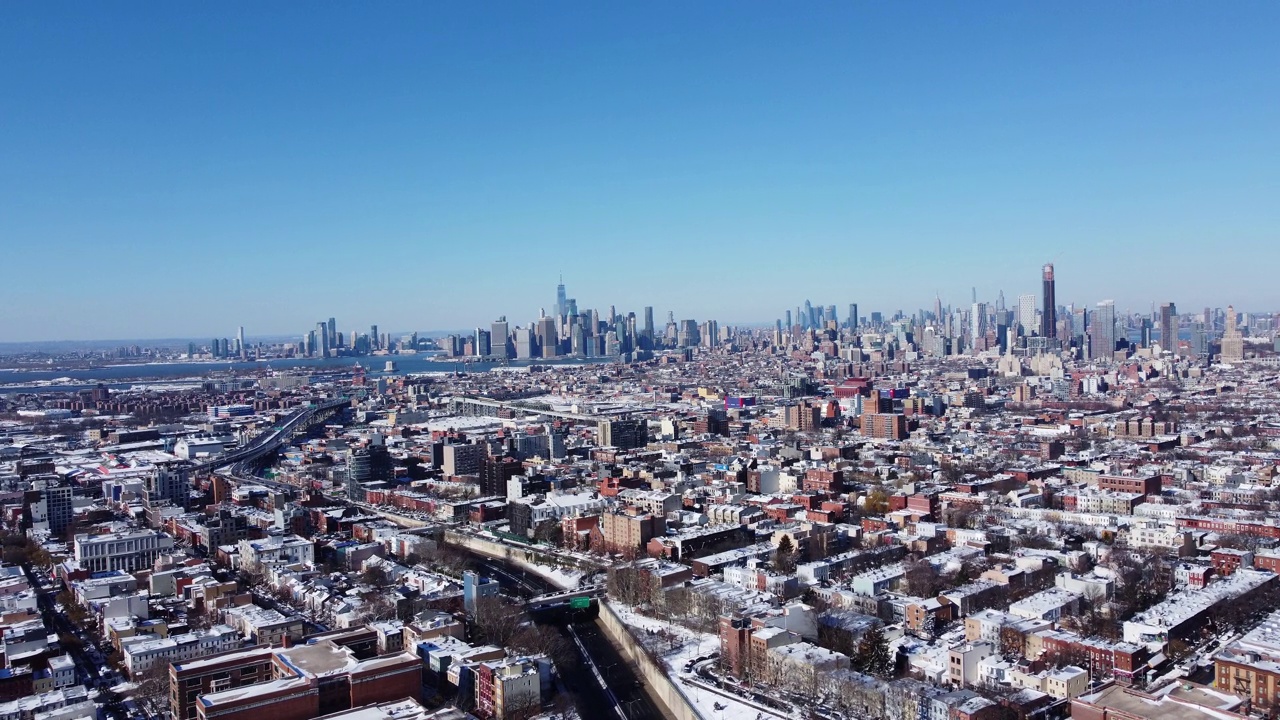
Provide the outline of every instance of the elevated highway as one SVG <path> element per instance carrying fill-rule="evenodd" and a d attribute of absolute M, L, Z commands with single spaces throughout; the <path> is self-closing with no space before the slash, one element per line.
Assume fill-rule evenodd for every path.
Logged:
<path fill-rule="evenodd" d="M 259 435 L 246 445 L 193 466 L 190 472 L 197 473 L 213 472 L 239 481 L 265 485 L 271 487 L 297 489 L 292 486 L 256 477 L 255 473 L 263 462 L 271 458 L 297 433 L 326 420 L 335 412 L 351 403 L 348 397 L 339 397 L 320 401 L 299 409 L 270 431 Z"/>
<path fill-rule="evenodd" d="M 637 412 L 633 409 L 620 410 L 592 415 L 555 410 L 545 403 L 541 403 L 534 399 L 503 401 L 480 397 L 460 395 L 450 397 L 448 401 L 450 411 L 457 415 L 478 416 L 497 416 L 499 410 L 504 409 L 519 413 L 542 415 L 587 423 L 598 423 L 603 420 L 616 419 Z"/>

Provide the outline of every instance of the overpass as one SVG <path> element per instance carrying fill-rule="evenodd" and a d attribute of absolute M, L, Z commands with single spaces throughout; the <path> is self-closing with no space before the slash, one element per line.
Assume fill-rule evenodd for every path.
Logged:
<path fill-rule="evenodd" d="M 470 416 L 497 416 L 499 410 L 506 409 L 521 413 L 544 415 L 583 422 L 596 423 L 602 417 L 552 410 L 549 405 L 526 400 L 510 401 L 501 401 L 471 396 L 454 396 L 449 399 L 449 409 L 454 414 Z"/>
<path fill-rule="evenodd" d="M 246 445 L 191 467 L 191 473 L 208 472 L 231 466 L 233 474 L 240 474 L 247 468 L 272 455 L 299 430 L 326 418 L 334 411 L 349 404 L 349 398 L 340 397 L 322 401 L 297 410 L 282 423 L 270 431 L 259 435 Z"/>
<path fill-rule="evenodd" d="M 595 423 L 632 414 L 639 411 L 634 409 L 625 409 L 591 415 L 554 410 L 546 403 L 540 403 L 535 400 L 502 401 L 472 396 L 451 396 L 448 401 L 450 411 L 455 414 L 467 416 L 497 416 L 499 410 L 507 409 L 518 413 L 534 414 L 560 418 L 586 423 Z"/>
<path fill-rule="evenodd" d="M 525 603 L 527 609 L 536 610 L 542 607 L 564 604 L 575 598 L 601 598 L 607 593 L 604 584 L 596 584 L 572 590 L 561 592 L 544 594 L 529 598 Z"/>

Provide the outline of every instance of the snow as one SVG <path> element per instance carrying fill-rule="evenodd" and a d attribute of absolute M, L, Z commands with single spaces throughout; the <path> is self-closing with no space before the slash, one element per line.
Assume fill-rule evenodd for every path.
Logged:
<path fill-rule="evenodd" d="M 558 587 L 565 590 L 577 589 L 579 582 L 585 574 L 583 570 L 558 568 L 540 564 L 529 565 L 529 571 L 542 577 Z"/>
<path fill-rule="evenodd" d="M 640 614 L 627 606 L 611 603 L 611 607 L 622 622 L 630 628 L 639 642 L 658 653 L 667 669 L 669 678 L 675 683 L 704 718 L 719 720 L 766 720 L 789 717 L 770 709 L 742 699 L 703 683 L 695 673 L 685 673 L 685 666 L 700 657 L 704 658 L 719 652 L 719 638 L 716 634 L 698 632 L 672 623 Z"/>

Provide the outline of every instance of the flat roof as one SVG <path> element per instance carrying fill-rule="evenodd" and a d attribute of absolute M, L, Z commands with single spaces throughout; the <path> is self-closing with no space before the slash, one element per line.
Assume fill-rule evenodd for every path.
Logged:
<path fill-rule="evenodd" d="M 349 648 L 338 645 L 331 640 L 325 639 L 318 642 L 277 651 L 276 657 L 300 676 L 309 677 L 316 677 L 336 674 L 353 670 L 357 664 L 354 654 Z"/>

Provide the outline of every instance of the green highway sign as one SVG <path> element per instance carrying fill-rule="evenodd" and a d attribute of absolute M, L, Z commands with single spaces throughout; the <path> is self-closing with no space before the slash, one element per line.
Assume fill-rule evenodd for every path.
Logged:
<path fill-rule="evenodd" d="M 591 598 L 587 597 L 576 597 L 571 599 L 570 604 L 570 609 L 590 609 Z"/>

